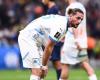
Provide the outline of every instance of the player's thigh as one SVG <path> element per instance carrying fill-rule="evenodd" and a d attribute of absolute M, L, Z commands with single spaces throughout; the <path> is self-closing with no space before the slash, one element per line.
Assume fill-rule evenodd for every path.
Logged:
<path fill-rule="evenodd" d="M 38 47 L 35 42 L 33 43 L 32 41 L 32 44 L 28 43 L 27 40 L 21 39 L 19 39 L 19 45 L 21 53 L 23 64 L 24 67 L 29 68 L 40 68 L 40 67 L 42 64 L 42 56 L 43 50 L 42 52 L 42 47 Z"/>
<path fill-rule="evenodd" d="M 60 42 L 56 44 L 53 49 L 50 60 L 53 62 L 56 61 L 60 61 L 60 57 L 61 49 L 63 45 L 63 44 L 64 43 Z"/>
<path fill-rule="evenodd" d="M 57 61 L 61 60 L 60 59 L 60 53 L 59 49 L 57 50 L 58 49 L 53 49 L 50 59 L 52 62 Z"/>

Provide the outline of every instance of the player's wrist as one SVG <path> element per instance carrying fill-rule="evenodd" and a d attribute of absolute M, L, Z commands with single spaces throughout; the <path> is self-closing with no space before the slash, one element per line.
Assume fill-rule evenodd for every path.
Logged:
<path fill-rule="evenodd" d="M 75 38 L 75 45 L 76 45 L 78 50 L 81 51 L 82 47 L 81 49 L 80 45 L 77 38 L 76 40 Z"/>
<path fill-rule="evenodd" d="M 48 68 L 48 66 L 41 66 L 42 70 L 47 70 Z"/>

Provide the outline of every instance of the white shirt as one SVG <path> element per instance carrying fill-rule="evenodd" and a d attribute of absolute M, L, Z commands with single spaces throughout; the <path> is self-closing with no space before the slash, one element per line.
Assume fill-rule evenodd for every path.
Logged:
<path fill-rule="evenodd" d="M 25 39 L 29 39 L 29 41 L 35 41 L 39 44 L 41 45 L 41 44 L 45 45 L 48 39 L 49 38 L 54 41 L 57 42 L 61 40 L 64 36 L 66 32 L 68 18 L 64 16 L 56 15 L 45 15 L 47 16 L 43 16 L 39 18 L 37 18 L 37 19 L 32 21 L 31 23 L 26 26 L 27 27 L 20 31 L 21 34 L 23 34 L 23 38 Z"/>
<path fill-rule="evenodd" d="M 83 21 L 79 24 L 78 28 L 76 28 L 75 32 L 76 32 L 78 37 L 76 38 L 78 39 L 74 39 L 72 28 L 69 28 L 66 36 L 65 40 L 68 40 L 66 42 L 67 46 L 71 46 L 75 48 L 78 46 L 75 45 L 75 41 L 77 41 L 81 47 L 82 48 L 87 48 L 87 39 L 86 26 L 86 12 L 85 8 L 81 3 L 77 2 L 75 2 L 71 3 L 66 9 L 66 11 L 65 15 L 68 16 L 67 12 L 68 12 L 69 9 L 73 9 L 76 8 L 80 9 L 84 12 L 84 16 Z M 69 42 L 68 43 L 68 41 L 69 41 Z"/>

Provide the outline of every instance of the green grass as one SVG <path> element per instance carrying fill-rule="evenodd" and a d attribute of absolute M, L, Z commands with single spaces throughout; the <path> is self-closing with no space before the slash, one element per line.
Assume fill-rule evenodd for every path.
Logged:
<path fill-rule="evenodd" d="M 30 71 L 28 70 L 0 70 L 0 80 L 29 80 L 30 75 Z M 69 80 L 88 80 L 88 78 L 86 74 L 83 70 L 79 69 L 71 69 L 69 75 L 70 73 Z M 47 80 L 56 80 L 56 75 L 54 70 L 52 69 L 50 69 L 48 74 L 46 78 L 44 79 Z M 97 75 L 98 79 L 99 80 L 100 80 L 100 69 L 96 69 L 95 71 Z"/>

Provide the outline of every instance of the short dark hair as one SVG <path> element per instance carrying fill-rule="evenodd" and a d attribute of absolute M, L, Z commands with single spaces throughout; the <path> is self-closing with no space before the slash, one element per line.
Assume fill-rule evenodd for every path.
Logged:
<path fill-rule="evenodd" d="M 77 8 L 73 8 L 75 9 L 70 9 L 68 10 L 68 14 L 76 14 L 76 12 L 80 12 L 80 13 L 84 14 L 83 11 Z"/>

